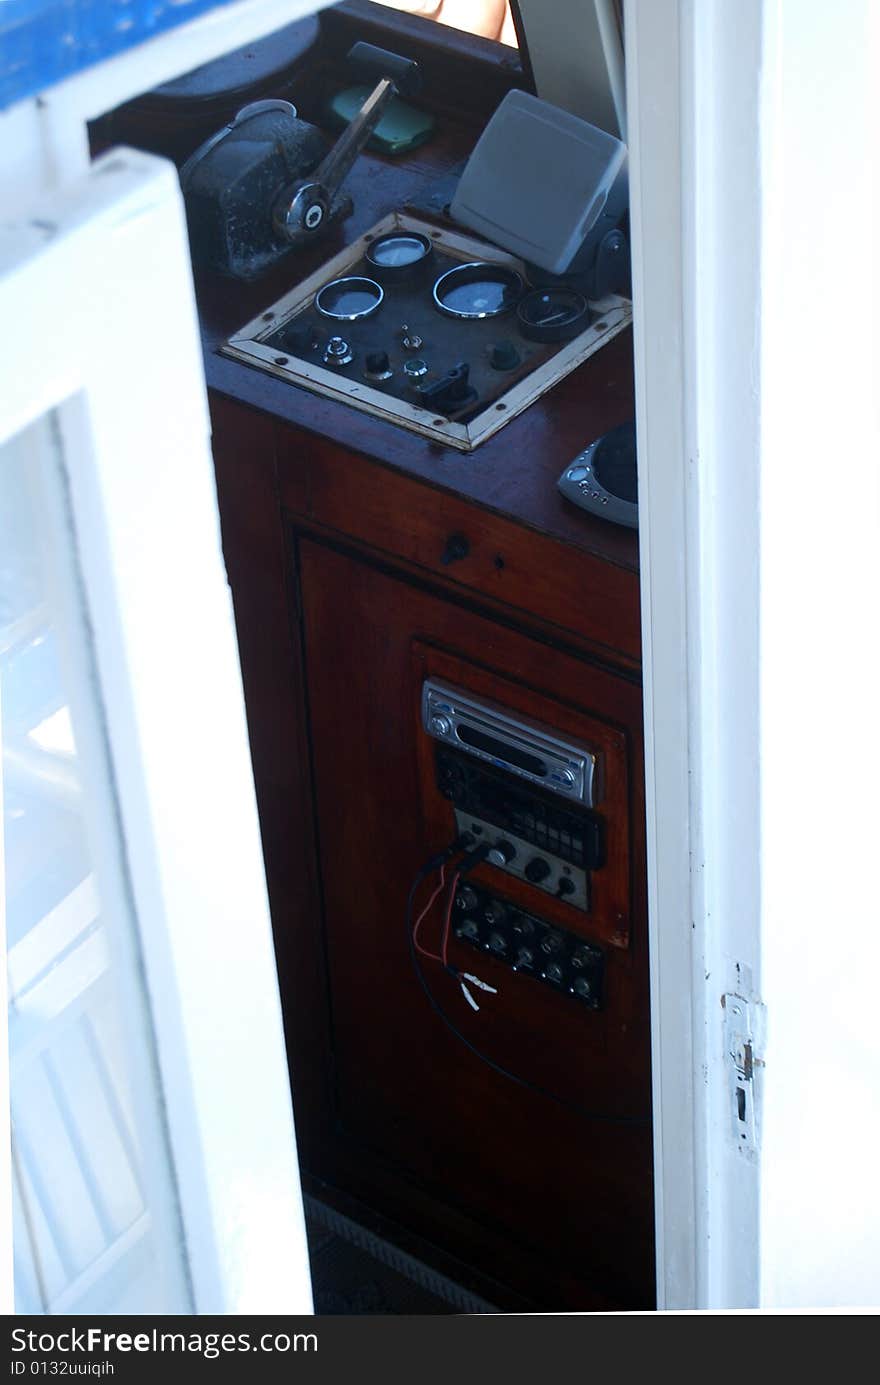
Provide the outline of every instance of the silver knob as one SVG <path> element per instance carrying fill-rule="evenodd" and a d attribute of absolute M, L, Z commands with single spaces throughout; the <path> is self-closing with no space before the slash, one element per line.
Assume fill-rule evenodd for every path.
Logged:
<path fill-rule="evenodd" d="M 438 714 L 433 716 L 430 721 L 430 729 L 433 735 L 440 737 L 448 736 L 452 730 L 452 724 L 448 717 Z"/>
<path fill-rule="evenodd" d="M 511 843 L 503 840 L 498 840 L 492 847 L 487 854 L 486 858 L 487 862 L 493 865 L 503 867 L 510 863 L 517 854 L 515 849 Z"/>
<path fill-rule="evenodd" d="M 323 363 L 343 366 L 350 364 L 353 359 L 353 352 L 349 343 L 339 336 L 332 336 L 327 343 L 323 355 Z"/>
<path fill-rule="evenodd" d="M 411 380 L 419 379 L 428 373 L 428 367 L 426 362 L 421 358 L 415 358 L 404 362 L 403 369 L 405 374 Z"/>

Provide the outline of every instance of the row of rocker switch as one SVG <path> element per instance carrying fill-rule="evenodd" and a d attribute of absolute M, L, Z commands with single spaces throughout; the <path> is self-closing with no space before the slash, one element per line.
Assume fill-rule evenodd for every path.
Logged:
<path fill-rule="evenodd" d="M 601 950 L 568 931 L 554 926 L 505 902 L 468 882 L 458 887 L 455 898 L 453 931 L 456 938 L 494 956 L 514 969 L 567 993 L 595 1010 L 601 1006 L 604 974 L 604 955 Z"/>

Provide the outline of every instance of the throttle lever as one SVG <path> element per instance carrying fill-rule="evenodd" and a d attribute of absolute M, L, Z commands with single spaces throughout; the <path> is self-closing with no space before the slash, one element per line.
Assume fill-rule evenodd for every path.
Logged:
<path fill-rule="evenodd" d="M 393 97 L 401 90 L 411 93 L 418 89 L 421 79 L 420 69 L 415 61 L 359 41 L 349 52 L 347 59 L 363 73 L 380 74 L 378 82 L 355 116 L 313 174 L 286 187 L 279 196 L 273 210 L 273 225 L 276 233 L 283 241 L 294 242 L 309 238 L 320 230 L 344 181 Z"/>

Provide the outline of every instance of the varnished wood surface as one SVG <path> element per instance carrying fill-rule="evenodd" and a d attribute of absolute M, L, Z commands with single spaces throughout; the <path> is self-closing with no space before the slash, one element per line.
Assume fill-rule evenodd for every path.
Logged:
<path fill-rule="evenodd" d="M 451 590 L 490 602 L 491 607 L 514 607 L 531 622 L 537 617 L 559 639 L 575 637 L 599 657 L 637 672 L 640 665 L 640 619 L 637 575 L 580 549 L 562 547 L 558 541 L 523 527 L 454 493 L 436 489 L 403 473 L 376 467 L 326 440 L 275 424 L 280 497 L 287 511 L 390 555 Z M 452 562 L 445 561 L 453 538 L 466 543 L 466 555 Z M 219 400 L 214 411 L 220 425 L 233 407 Z"/>

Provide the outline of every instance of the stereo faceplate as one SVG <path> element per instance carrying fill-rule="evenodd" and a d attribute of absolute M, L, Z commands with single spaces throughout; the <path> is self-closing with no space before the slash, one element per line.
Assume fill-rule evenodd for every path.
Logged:
<path fill-rule="evenodd" d="M 428 678 L 423 685 L 422 716 L 424 729 L 433 737 L 549 792 L 590 808 L 598 799 L 598 756 L 589 748 L 564 739 L 550 729 L 521 719 L 468 693 Z"/>

